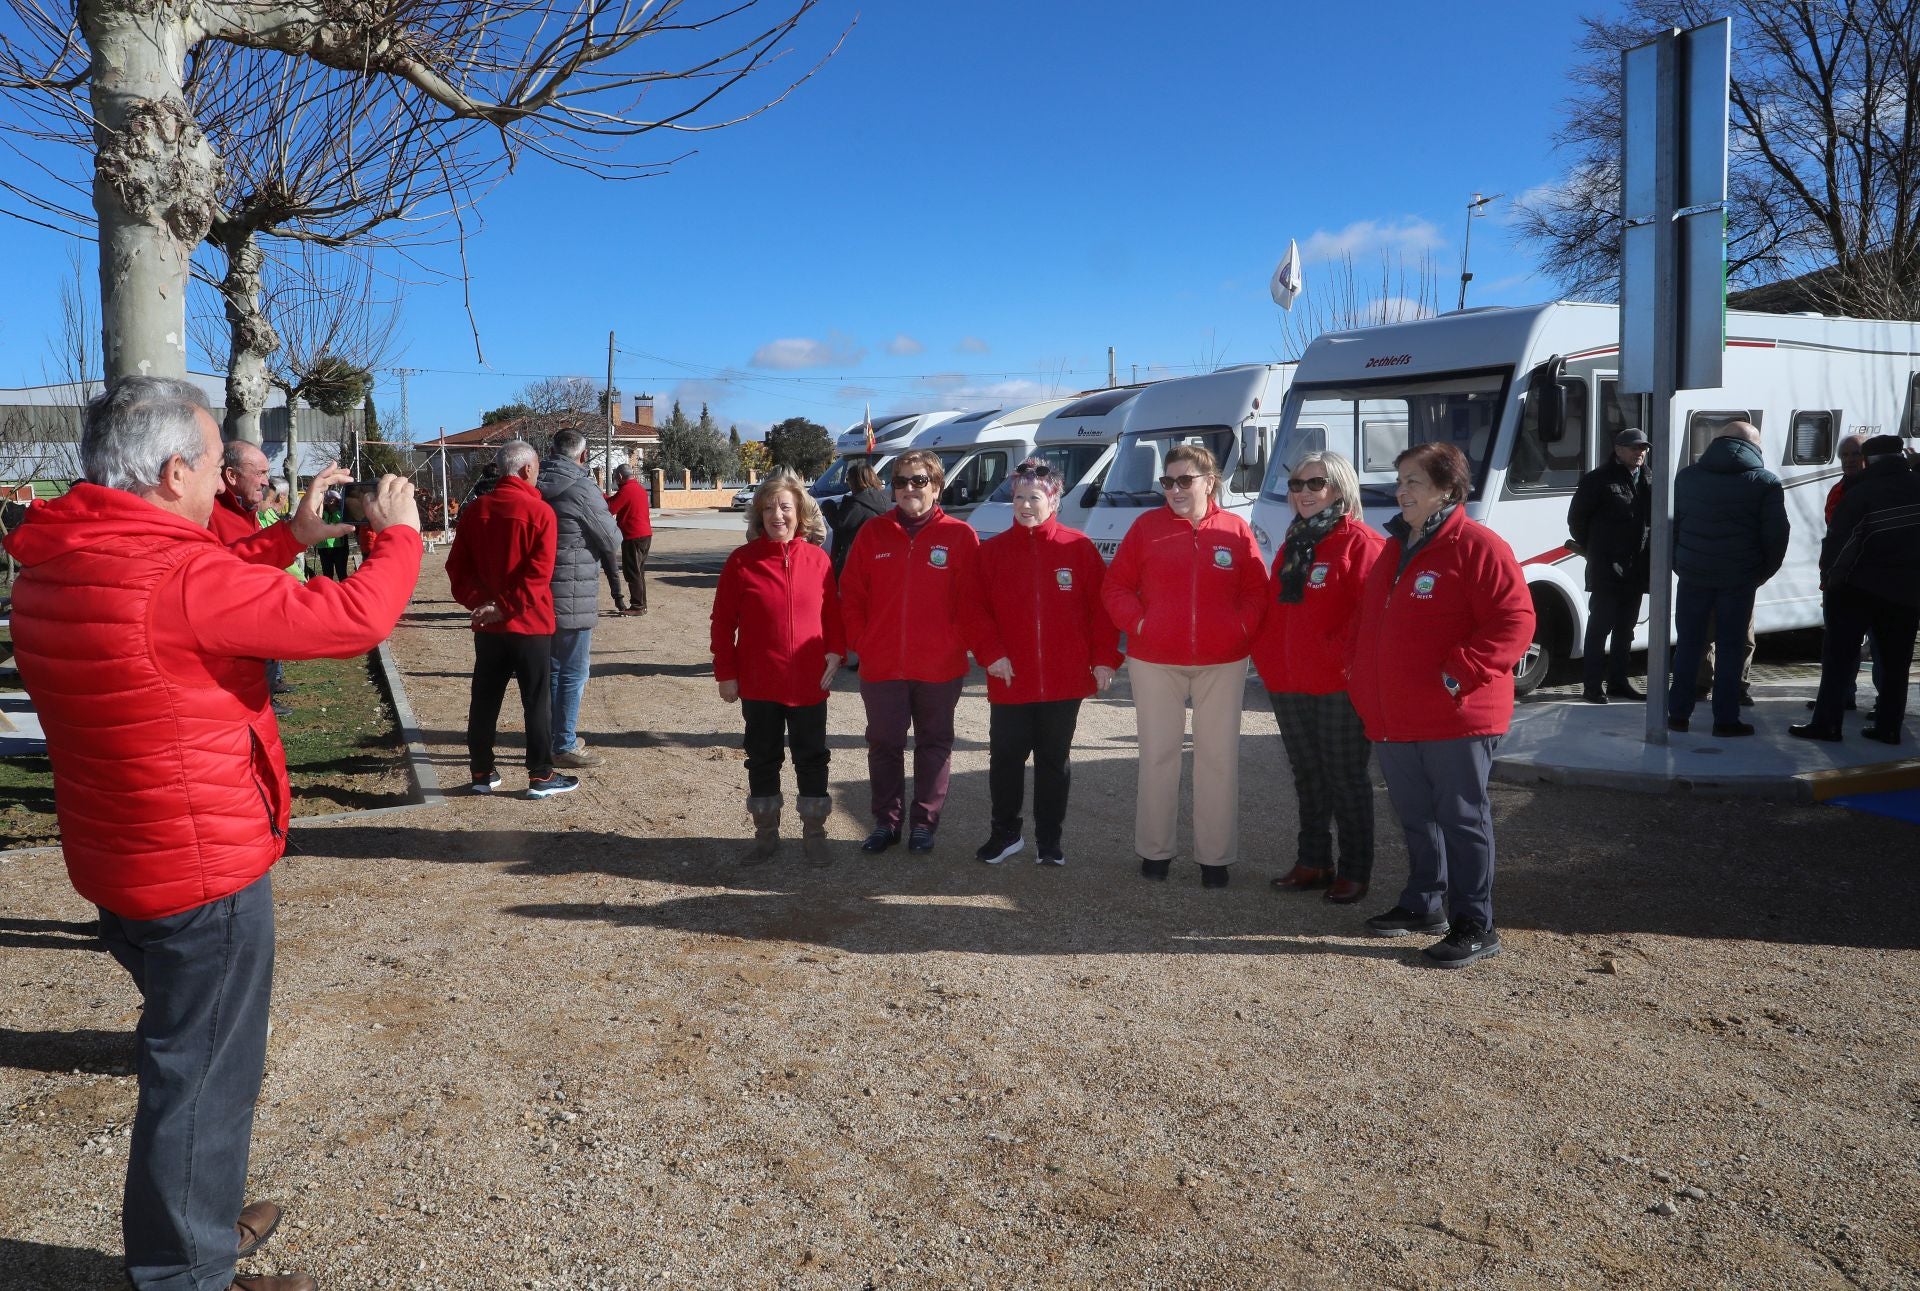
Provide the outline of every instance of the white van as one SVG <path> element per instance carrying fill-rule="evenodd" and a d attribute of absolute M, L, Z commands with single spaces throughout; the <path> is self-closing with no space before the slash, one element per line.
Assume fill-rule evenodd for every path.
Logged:
<path fill-rule="evenodd" d="M 1275 440 L 1281 408 L 1296 364 L 1239 364 L 1196 376 L 1164 380 L 1143 388 L 1129 405 L 1111 469 L 1084 526 L 1105 559 L 1111 561 L 1132 522 L 1151 508 L 1165 504 L 1159 482 L 1167 454 L 1179 444 L 1201 443 L 1211 451 L 1223 474 L 1215 494 L 1220 506 L 1245 517 L 1259 492 Z"/>
<path fill-rule="evenodd" d="M 1580 476 L 1604 460 L 1619 429 L 1647 426 L 1646 396 L 1623 396 L 1618 389 L 1619 318 L 1616 306 L 1560 302 L 1526 307 L 1476 309 L 1413 322 L 1321 335 L 1306 349 L 1286 400 L 1280 442 L 1254 515 L 1255 535 L 1269 560 L 1293 516 L 1285 497 L 1287 474 L 1304 453 L 1324 446 L 1354 458 L 1370 524 L 1379 529 L 1395 512 L 1393 458 L 1410 444 L 1435 441 L 1455 443 L 1467 457 L 1473 480 L 1466 512 L 1507 539 L 1524 568 L 1537 614 L 1536 642 L 1515 673 L 1522 693 L 1540 684 L 1553 661 L 1581 655 L 1587 615 L 1583 560 L 1566 549 L 1568 509 Z M 1792 533 L 1787 561 L 1756 599 L 1757 632 L 1811 627 L 1821 622 L 1818 564 L 1826 495 L 1841 473 L 1835 447 L 1844 434 L 1920 434 L 1920 324 L 1728 311 L 1723 388 L 1680 391 L 1674 401 L 1675 471 L 1693 460 L 1729 421 L 1746 420 L 1761 429 L 1766 467 L 1783 480 Z M 1636 644 L 1647 640 L 1644 616 Z"/>
<path fill-rule="evenodd" d="M 864 419 L 853 424 L 836 440 L 834 460 L 808 490 L 817 502 L 841 497 L 847 492 L 846 471 L 857 462 L 866 462 L 879 471 L 922 432 L 942 421 L 962 416 L 961 410 L 950 409 L 929 412 L 889 414 L 872 420 L 873 452 L 868 451 L 867 423 Z"/>
<path fill-rule="evenodd" d="M 1113 460 L 1114 450 L 1133 399 L 1145 386 L 1136 385 L 1090 391 L 1053 409 L 1037 424 L 1032 455 L 1044 460 L 1063 484 L 1057 513 L 1060 523 L 1070 528 L 1083 529 Z M 968 518 L 984 540 L 1012 526 L 1012 475 Z"/>
<path fill-rule="evenodd" d="M 1043 417 L 1071 400 L 1056 398 L 1008 409 L 996 409 L 966 414 L 942 422 L 914 438 L 912 448 L 935 452 L 941 460 L 946 482 L 939 502 L 944 512 L 964 519 L 1003 484 L 1013 467 L 1033 453 L 1036 427 Z"/>

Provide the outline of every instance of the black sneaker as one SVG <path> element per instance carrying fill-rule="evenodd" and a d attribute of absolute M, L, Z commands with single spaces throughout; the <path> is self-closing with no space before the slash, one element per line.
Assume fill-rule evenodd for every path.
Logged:
<path fill-rule="evenodd" d="M 1755 707 L 1756 703 L 1755 699 L 1750 689 L 1742 687 L 1739 697 L 1739 707 Z"/>
<path fill-rule="evenodd" d="M 476 794 L 492 794 L 501 788 L 503 782 L 497 771 L 484 774 L 473 774 L 471 781 L 471 791 Z"/>
<path fill-rule="evenodd" d="M 543 778 L 530 779 L 527 796 L 534 799 L 541 799 L 572 791 L 579 787 L 581 781 L 576 777 L 566 775 L 556 771 Z"/>
<path fill-rule="evenodd" d="M 1445 969 L 1457 969 L 1501 953 L 1501 943 L 1497 931 L 1483 928 L 1471 920 L 1465 920 L 1452 928 L 1444 939 L 1425 949 L 1422 953 L 1425 960 L 1433 967 Z"/>
<path fill-rule="evenodd" d="M 1626 700 L 1644 701 L 1646 697 L 1645 692 L 1634 686 L 1631 682 L 1622 681 L 1609 683 L 1606 688 L 1606 694 L 1611 698 Z"/>
<path fill-rule="evenodd" d="M 1143 858 L 1141 862 L 1141 874 L 1143 878 L 1158 881 L 1166 881 L 1169 873 L 1170 861 L 1166 859 L 1155 860 Z"/>
<path fill-rule="evenodd" d="M 935 835 L 933 828 L 925 826 L 913 826 L 909 835 L 908 851 L 915 853 L 929 853 L 934 849 Z"/>
<path fill-rule="evenodd" d="M 996 830 L 976 852 L 976 859 L 987 864 L 996 865 L 1020 852 L 1024 846 L 1024 839 L 1018 831 L 1003 833 Z"/>
<path fill-rule="evenodd" d="M 1229 884 L 1230 868 L 1225 865 L 1201 865 L 1201 887 L 1208 889 L 1226 888 Z"/>
<path fill-rule="evenodd" d="M 901 837 L 898 829 L 887 825 L 877 825 L 861 845 L 861 851 L 868 853 L 878 853 L 886 851 L 899 842 Z"/>
<path fill-rule="evenodd" d="M 1729 723 L 1715 722 L 1712 729 L 1713 736 L 1717 738 L 1731 738 L 1751 736 L 1756 733 L 1756 728 L 1750 723 L 1737 721 Z"/>
<path fill-rule="evenodd" d="M 1669 731 L 1680 733 L 1688 733 L 1690 725 L 1690 718 L 1669 716 L 1666 724 Z"/>
<path fill-rule="evenodd" d="M 1607 694 L 1603 689 L 1590 687 L 1583 690 L 1582 701 L 1589 704 L 1604 705 L 1610 703 Z"/>
<path fill-rule="evenodd" d="M 1365 920 L 1366 927 L 1378 936 L 1397 937 L 1417 933 L 1423 935 L 1445 935 L 1449 930 L 1449 922 L 1444 914 L 1421 915 L 1397 905 L 1382 913 Z"/>
<path fill-rule="evenodd" d="M 1063 851 L 1059 846 L 1048 847 L 1042 846 L 1037 850 L 1036 865 L 1062 867 L 1067 863 Z"/>

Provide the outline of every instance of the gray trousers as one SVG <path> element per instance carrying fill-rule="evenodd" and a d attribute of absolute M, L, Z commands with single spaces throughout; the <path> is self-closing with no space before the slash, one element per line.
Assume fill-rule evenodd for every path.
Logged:
<path fill-rule="evenodd" d="M 137 1099 L 123 1202 L 123 1240 L 128 1278 L 139 1291 L 222 1291 L 231 1285 L 239 1238 L 235 1224 L 243 1205 L 252 1123 L 264 1071 L 274 951 L 271 874 L 227 897 L 160 920 L 131 920 L 100 910 L 101 939 L 140 989 L 144 1006 L 136 1032 Z"/>
<path fill-rule="evenodd" d="M 1375 752 L 1394 807 L 1401 820 L 1408 853 L 1409 878 L 1397 904 L 1420 915 L 1446 914 L 1454 924 L 1472 920 L 1488 930 L 1494 926 L 1491 895 L 1496 855 L 1487 785 L 1498 736 L 1447 740 L 1375 744 Z"/>

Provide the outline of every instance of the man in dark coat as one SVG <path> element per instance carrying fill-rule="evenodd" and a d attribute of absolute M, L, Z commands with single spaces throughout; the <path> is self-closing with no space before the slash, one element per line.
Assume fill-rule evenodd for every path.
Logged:
<path fill-rule="evenodd" d="M 1871 630 L 1880 649 L 1876 680 L 1878 696 L 1871 726 L 1862 733 L 1882 743 L 1899 744 L 1917 630 L 1920 626 L 1920 479 L 1905 458 L 1900 437 L 1882 434 L 1864 442 L 1865 468 L 1849 482 L 1837 505 L 1821 551 L 1825 635 L 1820 686 L 1810 722 L 1790 729 L 1798 737 L 1834 741 L 1842 738 L 1841 721 L 1848 690 L 1857 671 L 1862 638 Z"/>
<path fill-rule="evenodd" d="M 555 432 L 547 457 L 540 464 L 537 487 L 557 516 L 557 542 L 552 587 L 556 625 L 552 646 L 551 705 L 554 766 L 569 768 L 589 767 L 601 762 L 576 735 L 578 708 L 588 679 L 591 635 L 598 613 L 598 577 L 604 572 L 618 611 L 625 613 L 626 604 L 620 589 L 619 557 L 621 544 L 619 530 L 594 479 L 584 466 L 588 441 L 580 431 L 569 428 Z"/>
<path fill-rule="evenodd" d="M 1685 732 L 1695 703 L 1694 677 L 1706 644 L 1708 617 L 1714 620 L 1717 647 L 1712 692 L 1713 734 L 1721 738 L 1752 735 L 1755 727 L 1740 720 L 1740 662 L 1758 588 L 1771 578 L 1784 561 L 1790 532 L 1781 480 L 1764 468 L 1759 430 L 1748 422 L 1730 422 L 1694 463 L 1677 473 L 1674 486 L 1673 566 L 1678 579 L 1675 600 L 1676 642 L 1667 708 L 1669 729 Z"/>
<path fill-rule="evenodd" d="M 1585 702 L 1604 704 L 1611 698 L 1644 699 L 1628 678 L 1633 635 L 1650 577 L 1651 486 L 1646 464 L 1650 443 L 1642 430 L 1630 427 L 1617 434 L 1610 459 L 1582 478 L 1569 509 L 1570 548 L 1585 556 L 1589 614 L 1584 643 Z"/>

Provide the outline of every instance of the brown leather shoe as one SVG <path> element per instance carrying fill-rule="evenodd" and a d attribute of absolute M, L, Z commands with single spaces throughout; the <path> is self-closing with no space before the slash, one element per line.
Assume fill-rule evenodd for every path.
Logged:
<path fill-rule="evenodd" d="M 283 1216 L 281 1210 L 275 1203 L 263 1201 L 250 1204 L 242 1210 L 236 1224 L 239 1244 L 236 1257 L 243 1259 L 249 1257 L 268 1241 Z"/>
<path fill-rule="evenodd" d="M 1340 878 L 1334 881 L 1323 898 L 1328 902 L 1338 904 L 1351 904 L 1356 903 L 1365 897 L 1369 889 L 1369 883 Z"/>
<path fill-rule="evenodd" d="M 1329 886 L 1334 880 L 1333 870 L 1304 866 L 1296 864 L 1290 871 L 1271 880 L 1271 884 L 1275 889 L 1301 891 L 1312 890 Z"/>
<path fill-rule="evenodd" d="M 319 1291 L 319 1284 L 312 1276 L 303 1275 L 256 1275 L 235 1278 L 231 1285 L 231 1291 Z"/>

